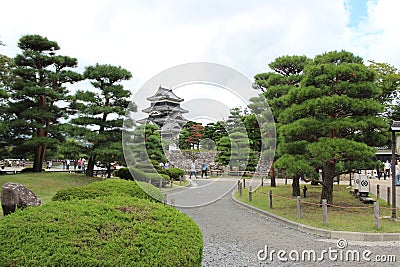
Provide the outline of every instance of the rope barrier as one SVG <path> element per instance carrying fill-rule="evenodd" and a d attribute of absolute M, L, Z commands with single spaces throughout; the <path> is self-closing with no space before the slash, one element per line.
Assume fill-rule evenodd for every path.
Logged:
<path fill-rule="evenodd" d="M 328 204 L 328 207 L 332 208 L 349 209 L 372 209 L 375 207 L 373 206 L 341 206 L 330 204 Z M 289 200 L 296 202 L 297 200 L 292 198 L 274 194 L 271 195 L 274 197 Z M 316 203 L 305 201 L 302 199 L 301 203 L 304 204 L 306 204 L 314 206 L 321 206 L 321 204 L 320 203 Z M 380 209 L 385 209 L 392 210 L 392 208 L 388 207 L 384 207 L 380 206 Z M 266 195 L 269 193 L 264 192 L 260 192 L 260 194 Z M 400 210 L 399 206 L 395 209 Z"/>

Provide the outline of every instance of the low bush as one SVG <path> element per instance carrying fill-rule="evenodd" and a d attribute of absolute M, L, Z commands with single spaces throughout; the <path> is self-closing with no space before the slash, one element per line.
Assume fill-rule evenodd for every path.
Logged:
<path fill-rule="evenodd" d="M 184 170 L 177 168 L 169 168 L 165 170 L 167 171 L 167 173 L 171 179 L 175 180 L 179 180 L 179 177 L 183 177 L 184 175 Z"/>
<path fill-rule="evenodd" d="M 148 183 L 132 181 L 127 181 L 119 179 L 108 179 L 103 181 L 95 182 L 85 186 L 68 188 L 60 190 L 53 196 L 52 201 L 69 201 L 75 199 L 93 199 L 102 196 L 121 195 L 125 195 L 163 202 L 164 200 L 164 196 L 162 192 L 157 188 Z"/>
<path fill-rule="evenodd" d="M 114 174 L 115 176 L 125 180 L 129 180 L 133 181 L 134 180 L 131 173 L 130 172 L 128 168 L 121 168 L 119 169 L 114 171 Z"/>
<path fill-rule="evenodd" d="M 198 227 L 190 217 L 174 208 L 165 205 L 127 196 L 113 196 L 84 200 L 74 200 L 62 202 L 55 201 L 39 207 L 31 207 L 24 210 L 20 210 L 0 220 L 0 266 L 200 266 L 203 246 L 202 235 Z"/>

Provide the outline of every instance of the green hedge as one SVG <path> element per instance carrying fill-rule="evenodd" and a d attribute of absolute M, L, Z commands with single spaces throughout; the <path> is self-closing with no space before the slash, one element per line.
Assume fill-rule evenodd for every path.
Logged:
<path fill-rule="evenodd" d="M 145 182 L 149 182 L 150 180 L 155 181 L 159 181 L 161 178 L 168 181 L 171 177 L 166 174 L 158 173 L 147 173 L 141 170 L 142 169 L 134 168 L 129 169 L 127 168 L 122 168 L 115 172 L 117 177 L 118 177 L 125 180 L 133 180 Z"/>
<path fill-rule="evenodd" d="M 54 201 L 39 207 L 30 207 L 12 214 L 0 220 L 0 266 L 200 266 L 203 246 L 201 233 L 198 227 L 190 217 L 174 208 L 165 205 L 127 196 L 99 197 L 95 199 L 65 201 L 65 202 Z"/>
<path fill-rule="evenodd" d="M 177 168 L 170 168 L 166 169 L 166 170 L 170 178 L 174 180 L 179 180 L 179 177 L 183 177 L 184 175 L 184 170 Z"/>
<path fill-rule="evenodd" d="M 102 196 L 117 195 L 121 195 L 125 194 L 131 196 L 133 196 L 146 199 L 155 200 L 162 202 L 164 201 L 164 196 L 162 192 L 157 188 L 148 183 L 132 181 L 127 181 L 119 179 L 105 179 L 107 180 L 92 183 L 85 186 L 68 188 L 60 190 L 53 196 L 52 201 L 68 201 L 74 199 L 93 199 Z"/>

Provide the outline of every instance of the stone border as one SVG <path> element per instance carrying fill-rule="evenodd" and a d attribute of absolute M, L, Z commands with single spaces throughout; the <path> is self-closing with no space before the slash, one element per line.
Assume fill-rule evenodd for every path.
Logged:
<path fill-rule="evenodd" d="M 340 239 L 344 239 L 352 241 L 400 241 L 400 233 L 366 233 L 358 232 L 336 231 L 328 230 L 305 225 L 287 219 L 258 208 L 245 203 L 235 198 L 234 194 L 236 190 L 233 190 L 231 197 L 232 201 L 235 203 L 267 216 L 271 217 L 279 222 L 287 225 L 302 232 L 305 232 L 310 234 L 317 235 L 321 236 L 325 238 Z"/>

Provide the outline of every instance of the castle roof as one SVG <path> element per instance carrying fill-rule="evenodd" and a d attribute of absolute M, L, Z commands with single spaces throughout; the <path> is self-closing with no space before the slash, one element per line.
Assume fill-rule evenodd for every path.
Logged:
<path fill-rule="evenodd" d="M 172 90 L 173 89 L 164 88 L 160 85 L 156 93 L 152 96 L 147 98 L 147 100 L 154 102 L 164 100 L 176 102 L 181 102 L 185 99 L 180 98 L 173 93 Z"/>

